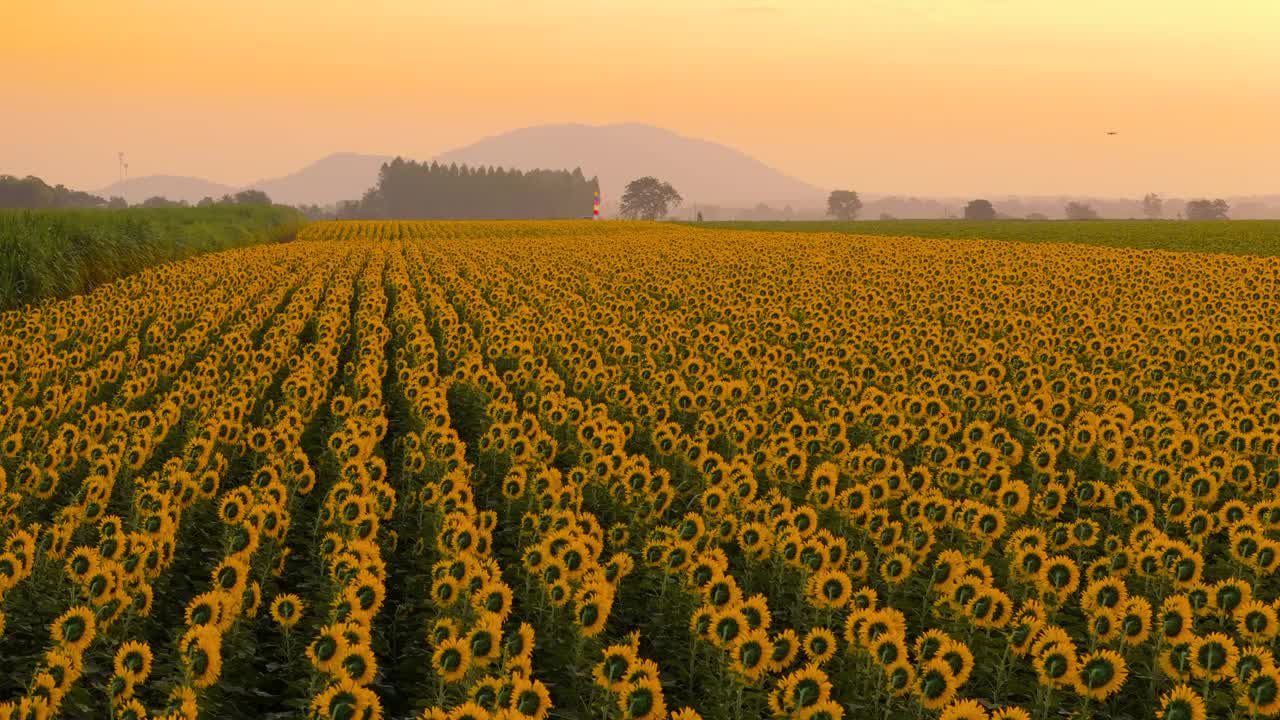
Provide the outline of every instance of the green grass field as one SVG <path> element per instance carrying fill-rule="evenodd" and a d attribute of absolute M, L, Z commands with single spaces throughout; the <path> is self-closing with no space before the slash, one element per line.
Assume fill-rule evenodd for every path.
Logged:
<path fill-rule="evenodd" d="M 1118 247 L 1257 255 L 1280 255 L 1280 221 L 1265 220 L 1217 221 L 1200 222 L 1178 221 L 1105 220 L 1093 221 L 1034 221 L 1012 220 L 984 221 L 947 220 L 893 220 L 877 221 L 704 222 L 698 226 L 729 229 L 799 232 L 827 232 L 936 238 L 980 238 L 1029 242 L 1067 242 Z"/>
<path fill-rule="evenodd" d="M 295 210 L 278 206 L 219 206 L 200 208 L 99 210 L 0 210 L 0 310 L 13 309 L 32 302 L 87 292 L 92 288 L 159 263 L 177 260 L 208 252 L 293 238 L 304 219 Z"/>

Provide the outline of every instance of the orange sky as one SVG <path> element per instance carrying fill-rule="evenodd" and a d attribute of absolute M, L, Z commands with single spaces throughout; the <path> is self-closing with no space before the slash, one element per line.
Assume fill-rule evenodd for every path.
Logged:
<path fill-rule="evenodd" d="M 550 122 L 646 122 L 737 147 L 784 171 L 819 186 L 918 194 L 1237 194 L 1280 192 L 1280 0 L 646 0 L 225 0 L 197 3 L 180 0 L 6 0 L 0 24 L 0 93 L 0 173 L 35 174 L 76 187 L 96 188 L 116 179 L 116 151 L 128 153 L 132 175 L 183 174 L 234 184 L 285 173 L 332 151 L 377 152 L 423 158 L 510 128 Z"/>

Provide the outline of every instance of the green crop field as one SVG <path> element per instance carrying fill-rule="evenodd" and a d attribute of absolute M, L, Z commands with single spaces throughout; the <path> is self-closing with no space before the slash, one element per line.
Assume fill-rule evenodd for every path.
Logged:
<path fill-rule="evenodd" d="M 760 222 L 705 222 L 699 226 L 738 230 L 835 233 L 932 238 L 992 239 L 1028 242 L 1068 242 L 1091 245 L 1182 251 L 1214 252 L 1247 255 L 1280 255 L 1280 220 L 1208 221 L 1203 222 L 1124 220 L 1077 221 L 1035 221 L 1013 220 L 979 221 L 953 220 L 890 220 L 886 221 L 782 221 Z"/>

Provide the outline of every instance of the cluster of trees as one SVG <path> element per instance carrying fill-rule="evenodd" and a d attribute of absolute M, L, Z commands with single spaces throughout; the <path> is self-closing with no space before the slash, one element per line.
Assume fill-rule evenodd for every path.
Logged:
<path fill-rule="evenodd" d="M 1186 202 L 1183 215 L 1187 220 L 1227 220 L 1230 208 L 1229 204 L 1223 199 L 1211 200 L 1202 199 Z M 833 191 L 829 199 L 828 214 L 843 220 L 854 220 L 861 205 L 857 198 L 857 194 L 846 191 Z M 985 199 L 976 199 L 967 203 L 962 213 L 966 220 L 995 220 L 1007 217 L 1000 214 L 991 202 Z M 1064 205 L 1063 213 L 1066 219 L 1080 221 L 1100 219 L 1100 215 L 1089 203 L 1071 200 Z M 1144 215 L 1151 220 L 1163 218 L 1163 200 L 1154 193 L 1144 197 L 1142 203 Z M 1049 219 L 1044 213 L 1034 212 L 1025 217 L 1029 220 L 1045 220 Z M 882 213 L 881 219 L 891 219 Z"/>
<path fill-rule="evenodd" d="M 1212 201 L 1205 199 L 1189 201 L 1185 206 L 1184 213 L 1187 220 L 1227 220 L 1230 207 L 1224 199 L 1216 199 Z"/>
<path fill-rule="evenodd" d="M 106 199 L 86 192 L 71 190 L 60 184 L 52 187 L 39 178 L 32 176 L 21 178 L 8 175 L 0 175 L 0 208 L 23 209 L 81 208 L 126 207 L 127 203 L 121 198 Z"/>
<path fill-rule="evenodd" d="M 519 171 L 500 168 L 419 163 L 398 158 L 382 166 L 377 185 L 366 192 L 361 200 L 342 203 L 335 207 L 303 206 L 298 209 L 310 219 L 358 218 L 377 219 L 557 218 L 590 217 L 594 195 L 599 186 L 596 178 L 586 179 L 580 169 Z M 123 197 L 104 198 L 58 185 L 52 187 L 39 178 L 0 175 L 0 208 L 35 209 L 66 208 L 124 208 L 129 206 Z M 671 184 L 650 176 L 628 183 L 618 212 L 623 218 L 651 220 L 665 218 L 672 207 L 679 207 L 684 200 Z M 1030 220 L 1048 220 L 1043 203 L 1028 208 L 1012 196 L 1003 205 L 1004 215 L 987 199 L 970 200 L 963 208 L 964 219 L 990 220 L 1024 216 Z M 897 217 L 928 217 L 938 202 L 889 197 L 873 201 L 867 213 L 888 221 Z M 1221 198 L 1188 200 L 1177 217 L 1192 220 L 1227 220 L 1232 206 Z M 856 220 L 865 207 L 857 192 L 837 189 L 828 196 L 826 215 L 845 221 Z M 222 205 L 272 205 L 271 197 L 259 190 L 245 190 L 219 198 L 205 197 L 195 207 Z M 735 213 L 756 220 L 790 219 L 797 215 L 789 206 L 779 211 L 759 202 L 755 208 Z M 1132 207 L 1150 220 L 1165 218 L 1165 200 L 1152 192 Z M 1102 216 L 1089 202 L 1069 201 L 1062 210 L 1068 220 L 1094 220 Z M 191 207 L 188 202 L 154 195 L 135 206 L 146 208 Z M 701 206 L 696 214 L 700 220 L 704 209 L 712 219 L 726 214 L 721 207 Z M 1102 205 L 1109 216 L 1131 211 L 1104 200 Z"/>
<path fill-rule="evenodd" d="M 1200 199 L 1187 202 L 1182 216 L 1189 220 L 1228 220 L 1230 207 L 1226 200 L 1218 199 L 1214 200 Z M 1065 204 L 1064 213 L 1067 220 L 1099 220 L 1100 214 L 1087 203 L 1074 201 Z M 965 219 L 994 219 L 998 216 L 989 202 L 984 200 L 974 200 L 965 208 Z M 1142 199 L 1142 209 L 1145 217 L 1154 220 L 1164 218 L 1164 201 L 1157 194 L 1149 193 Z M 1048 218 L 1039 213 L 1034 213 L 1026 219 L 1041 220 Z"/>
<path fill-rule="evenodd" d="M 123 209 L 130 206 L 123 197 L 104 198 L 82 191 L 71 190 L 62 185 L 50 186 L 41 179 L 33 176 L 22 178 L 0 174 L 0 208 L 13 209 Z M 198 203 L 197 207 L 208 207 L 216 205 L 271 205 L 272 201 L 266 193 L 256 190 L 247 190 L 231 195 L 225 195 L 218 200 L 207 196 Z M 145 208 L 163 208 L 190 207 L 189 203 L 183 200 L 174 201 L 161 196 L 153 196 L 134 206 Z"/>
<path fill-rule="evenodd" d="M 170 200 L 163 196 L 153 196 L 136 205 L 138 207 L 149 209 L 166 208 L 186 208 L 191 206 L 186 200 Z"/>
<path fill-rule="evenodd" d="M 761 201 L 750 207 L 729 207 L 713 203 L 707 204 L 698 204 L 689 208 L 684 215 L 687 219 L 694 219 L 699 215 L 703 215 L 707 221 L 790 221 L 816 217 L 818 213 L 813 210 L 797 210 L 788 203 L 779 209 Z M 671 217 L 677 216 L 673 211 Z"/>
<path fill-rule="evenodd" d="M 207 207 L 215 205 L 273 205 L 271 198 L 265 192 L 258 190 L 243 190 L 232 195 L 228 194 L 217 200 L 207 196 L 197 203 L 197 207 Z"/>
<path fill-rule="evenodd" d="M 312 222 L 328 220 L 333 220 L 338 218 L 337 205 L 322 206 L 314 203 L 310 204 L 303 203 L 294 207 L 308 220 Z"/>
<path fill-rule="evenodd" d="M 227 205 L 272 205 L 272 201 L 266 193 L 259 190 L 246 190 L 233 194 L 227 194 L 218 199 L 207 196 L 196 203 L 195 207 L 209 207 Z M 162 196 L 154 196 L 141 202 L 137 207 L 150 208 L 181 208 L 193 206 L 185 200 L 170 200 Z"/>
<path fill-rule="evenodd" d="M 1220 198 L 1215 200 L 1201 199 L 1191 200 L 1185 204 L 1182 216 L 1189 220 L 1224 220 L 1229 219 L 1230 205 L 1224 200 Z M 1162 219 L 1164 211 L 1164 201 L 1156 194 L 1150 193 L 1143 198 L 1142 203 L 1143 215 L 1149 219 Z"/>
<path fill-rule="evenodd" d="M 1179 217 L 1191 220 L 1225 220 L 1229 218 L 1230 205 L 1223 199 L 1199 199 L 1188 201 Z M 845 190 L 834 190 L 828 197 L 827 215 L 840 220 L 855 220 L 864 206 L 856 192 Z M 963 218 L 970 220 L 995 220 L 1010 217 L 999 213 L 993 203 L 985 199 L 975 199 L 968 202 L 963 209 Z M 1063 208 L 1063 215 L 1069 220 L 1095 220 L 1100 218 L 1100 214 L 1090 203 L 1079 201 L 1069 201 Z M 1141 200 L 1142 215 L 1150 219 L 1161 219 L 1164 215 L 1164 201 L 1158 194 L 1150 193 Z M 1041 212 L 1033 212 L 1026 215 L 1027 220 L 1049 220 L 1048 216 Z M 880 220 L 895 219 L 891 213 L 880 212 Z"/>
<path fill-rule="evenodd" d="M 753 207 L 740 209 L 735 213 L 738 219 L 750 221 L 766 221 L 791 220 L 796 217 L 796 212 L 789 203 L 780 208 L 775 208 L 764 202 L 758 202 Z"/>
<path fill-rule="evenodd" d="M 399 157 L 382 166 L 376 186 L 367 191 L 361 200 L 343 203 L 338 210 L 338 217 L 370 219 L 539 219 L 591 217 L 594 195 L 600 188 L 596 178 L 587 179 L 580 170 L 539 170 L 525 171 L 486 167 L 406 161 Z"/>

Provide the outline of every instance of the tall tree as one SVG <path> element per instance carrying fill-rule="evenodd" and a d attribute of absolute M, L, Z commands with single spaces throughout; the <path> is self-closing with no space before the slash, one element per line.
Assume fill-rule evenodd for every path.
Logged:
<path fill-rule="evenodd" d="M 856 191 L 841 190 L 834 190 L 829 194 L 827 214 L 843 221 L 855 220 L 863 205 Z"/>
<path fill-rule="evenodd" d="M 1230 209 L 1229 205 L 1224 199 L 1216 199 L 1212 201 L 1205 199 L 1199 199 L 1187 202 L 1185 208 L 1185 217 L 1189 220 L 1226 220 Z"/>
<path fill-rule="evenodd" d="M 35 209 L 58 208 L 94 208 L 106 206 L 107 201 L 103 198 L 80 191 L 71 190 L 60 184 L 52 187 L 39 178 L 32 176 L 21 178 L 0 174 L 0 208 Z"/>
<path fill-rule="evenodd" d="M 174 201 L 162 196 L 152 196 L 142 202 L 139 206 L 145 208 L 172 208 L 189 207 L 189 204 L 184 200 Z"/>
<path fill-rule="evenodd" d="M 1158 195 L 1154 193 L 1148 193 L 1142 200 L 1143 215 L 1149 219 L 1160 219 L 1163 215 L 1163 199 Z"/>
<path fill-rule="evenodd" d="M 996 211 L 992 203 L 984 199 L 976 199 L 969 202 L 964 209 L 964 218 L 970 220 L 994 220 L 997 215 Z"/>
<path fill-rule="evenodd" d="M 245 190 L 237 193 L 233 198 L 235 204 L 242 205 L 271 205 L 271 200 L 267 194 L 260 190 Z"/>
<path fill-rule="evenodd" d="M 1095 220 L 1099 218 L 1098 214 L 1089 204 L 1076 201 L 1072 201 L 1067 203 L 1064 209 L 1065 216 L 1069 220 Z"/>
<path fill-rule="evenodd" d="M 667 216 L 669 205 L 678 207 L 684 200 L 669 183 L 660 181 L 652 176 L 646 176 L 632 181 L 627 185 L 621 199 L 620 215 L 626 219 L 655 220 Z"/>

